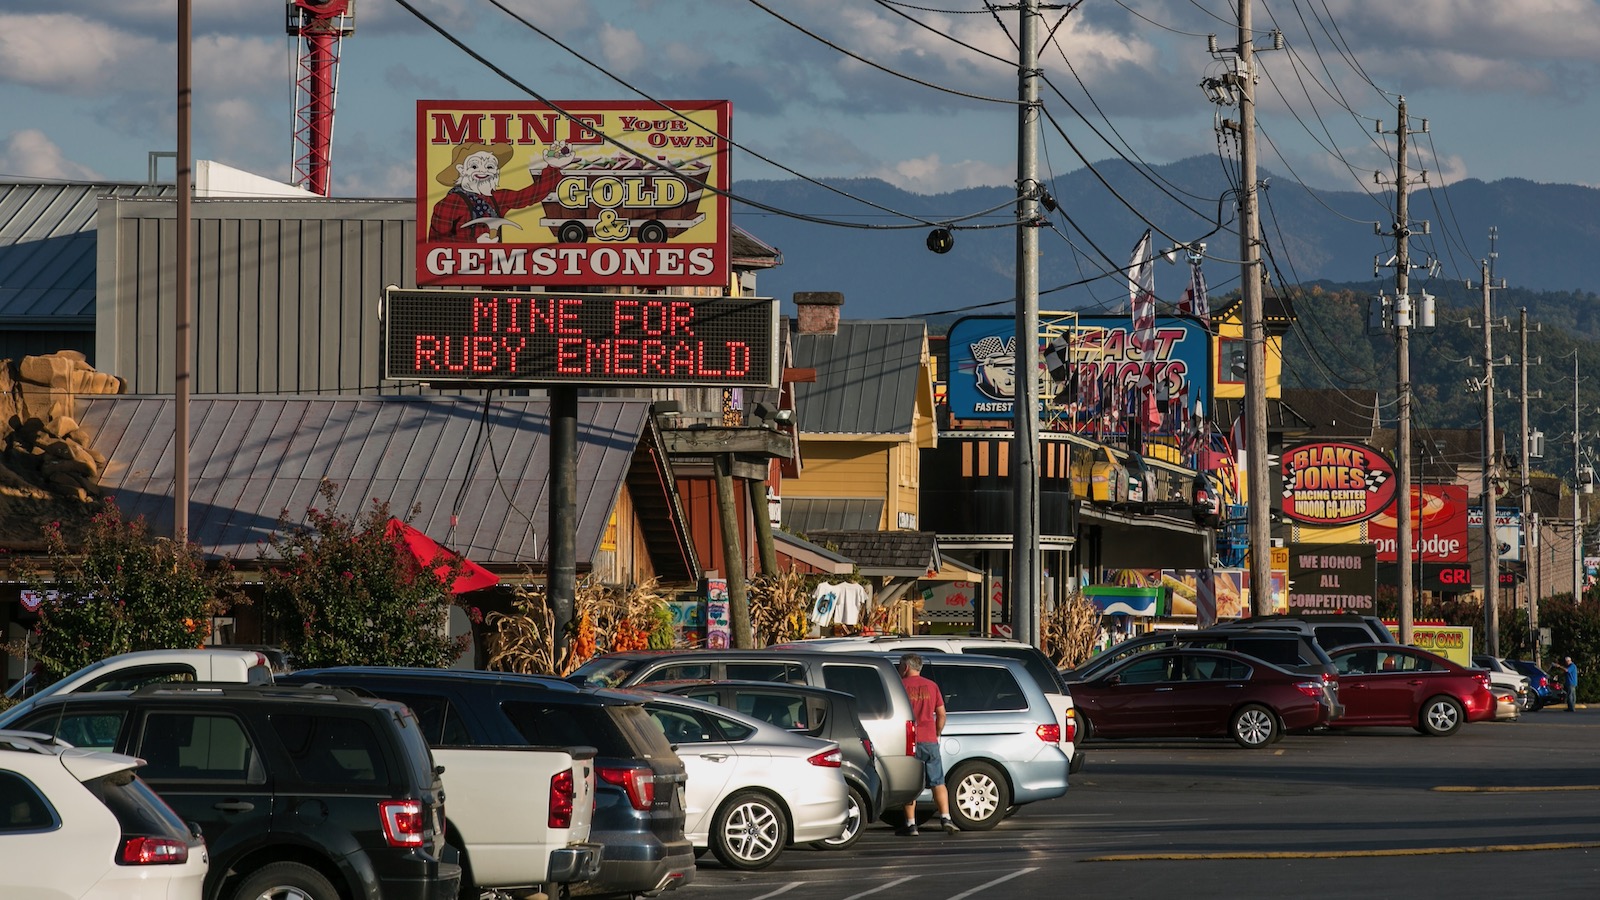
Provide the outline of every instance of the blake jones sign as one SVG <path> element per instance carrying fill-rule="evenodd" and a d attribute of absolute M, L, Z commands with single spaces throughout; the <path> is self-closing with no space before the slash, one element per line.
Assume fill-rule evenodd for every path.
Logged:
<path fill-rule="evenodd" d="M 419 101 L 417 105 L 417 280 L 420 285 L 590 287 L 727 286 L 731 277 L 728 204 L 731 106 L 727 101 L 649 102 L 577 101 L 555 103 Z"/>
<path fill-rule="evenodd" d="M 773 299 L 572 293 L 539 293 L 390 288 L 385 296 L 381 328 L 385 379 L 437 383 L 629 385 L 680 385 L 776 387 L 779 372 L 777 354 L 778 306 Z"/>
<path fill-rule="evenodd" d="M 1339 525 L 1360 522 L 1376 517 L 1394 499 L 1396 487 L 1392 466 L 1382 453 L 1364 445 L 1341 442 L 1316 442 L 1286 446 L 1281 454 L 1282 514 L 1290 519 L 1315 525 Z"/>

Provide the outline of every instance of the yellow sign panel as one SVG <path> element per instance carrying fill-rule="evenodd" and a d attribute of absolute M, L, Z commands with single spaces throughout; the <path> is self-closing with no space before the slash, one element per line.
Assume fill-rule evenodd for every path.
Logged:
<path fill-rule="evenodd" d="M 1421 625 L 1413 625 L 1411 645 L 1446 658 L 1460 665 L 1472 667 L 1472 626 Z M 1398 637 L 1398 626 L 1389 626 L 1389 630 Z"/>

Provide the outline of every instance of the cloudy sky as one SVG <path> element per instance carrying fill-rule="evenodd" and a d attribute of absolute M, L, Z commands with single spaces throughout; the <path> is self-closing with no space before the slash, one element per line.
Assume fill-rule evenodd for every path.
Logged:
<path fill-rule="evenodd" d="M 805 176 L 824 180 L 872 175 L 921 194 L 1011 182 L 1016 164 L 1015 9 L 990 12 L 977 0 L 403 0 L 510 76 L 552 100 L 635 99 L 730 99 L 734 109 L 734 180 Z M 1255 27 L 1283 31 L 1287 49 L 1260 54 L 1261 165 L 1316 186 L 1348 188 L 1393 165 L 1375 119 L 1394 129 L 1396 96 L 1405 95 L 1415 129 L 1430 120 L 1412 163 L 1438 180 L 1508 178 L 1600 185 L 1600 4 L 1592 0 L 1255 0 Z M 0 178 L 145 180 L 149 152 L 175 150 L 176 0 L 6 0 L 0 23 Z M 1223 48 L 1237 43 L 1234 14 L 1226 0 L 1083 0 L 1043 14 L 1053 33 L 1041 52 L 1044 106 L 1062 132 L 1046 122 L 1040 159 L 1046 173 L 1063 174 L 1117 154 L 1154 163 L 1217 152 L 1216 113 L 1198 85 L 1226 64 L 1206 51 L 1210 32 Z M 358 0 L 356 33 L 345 40 L 334 144 L 333 193 L 346 196 L 408 196 L 414 188 L 414 103 L 416 99 L 507 100 L 527 95 L 431 29 L 399 0 Z M 284 6 L 260 0 L 194 2 L 194 156 L 288 180 L 293 129 L 293 45 L 284 31 Z"/>

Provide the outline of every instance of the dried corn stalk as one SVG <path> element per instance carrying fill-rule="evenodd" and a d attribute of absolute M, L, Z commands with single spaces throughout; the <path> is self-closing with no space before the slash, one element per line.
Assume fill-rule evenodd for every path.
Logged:
<path fill-rule="evenodd" d="M 780 571 L 775 573 L 758 575 L 751 579 L 747 587 L 751 624 L 758 646 L 804 638 L 809 628 L 808 615 L 811 602 L 810 591 L 812 586 L 807 576 L 794 570 Z"/>
<path fill-rule="evenodd" d="M 619 650 L 671 647 L 671 618 L 666 596 L 658 591 L 655 579 L 626 588 L 608 586 L 590 577 L 576 585 L 572 622 L 569 631 L 566 650 L 558 661 L 554 653 L 554 615 L 542 584 L 516 588 L 513 613 L 490 612 L 485 621 L 490 628 L 488 664 L 489 669 L 532 674 L 566 675 L 598 653 Z"/>
<path fill-rule="evenodd" d="M 1056 604 L 1043 618 L 1042 643 L 1051 659 L 1061 668 L 1074 667 L 1091 656 L 1101 627 L 1101 613 L 1098 607 L 1080 592 L 1076 592 Z"/>
<path fill-rule="evenodd" d="M 490 612 L 484 620 L 490 631 L 486 639 L 488 654 L 487 667 L 492 670 L 529 674 L 566 675 L 573 667 L 570 649 L 558 663 L 554 656 L 554 613 L 549 606 L 543 585 L 525 585 L 516 587 L 512 613 Z"/>

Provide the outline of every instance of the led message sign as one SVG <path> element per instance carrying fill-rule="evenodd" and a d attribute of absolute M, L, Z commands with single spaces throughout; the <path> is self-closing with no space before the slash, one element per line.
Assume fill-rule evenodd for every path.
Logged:
<path fill-rule="evenodd" d="M 683 385 L 776 387 L 778 371 L 777 350 L 778 305 L 770 298 L 693 297 L 613 294 L 390 289 L 386 293 L 381 331 L 385 355 L 385 376 L 389 380 L 493 384 Z"/>

